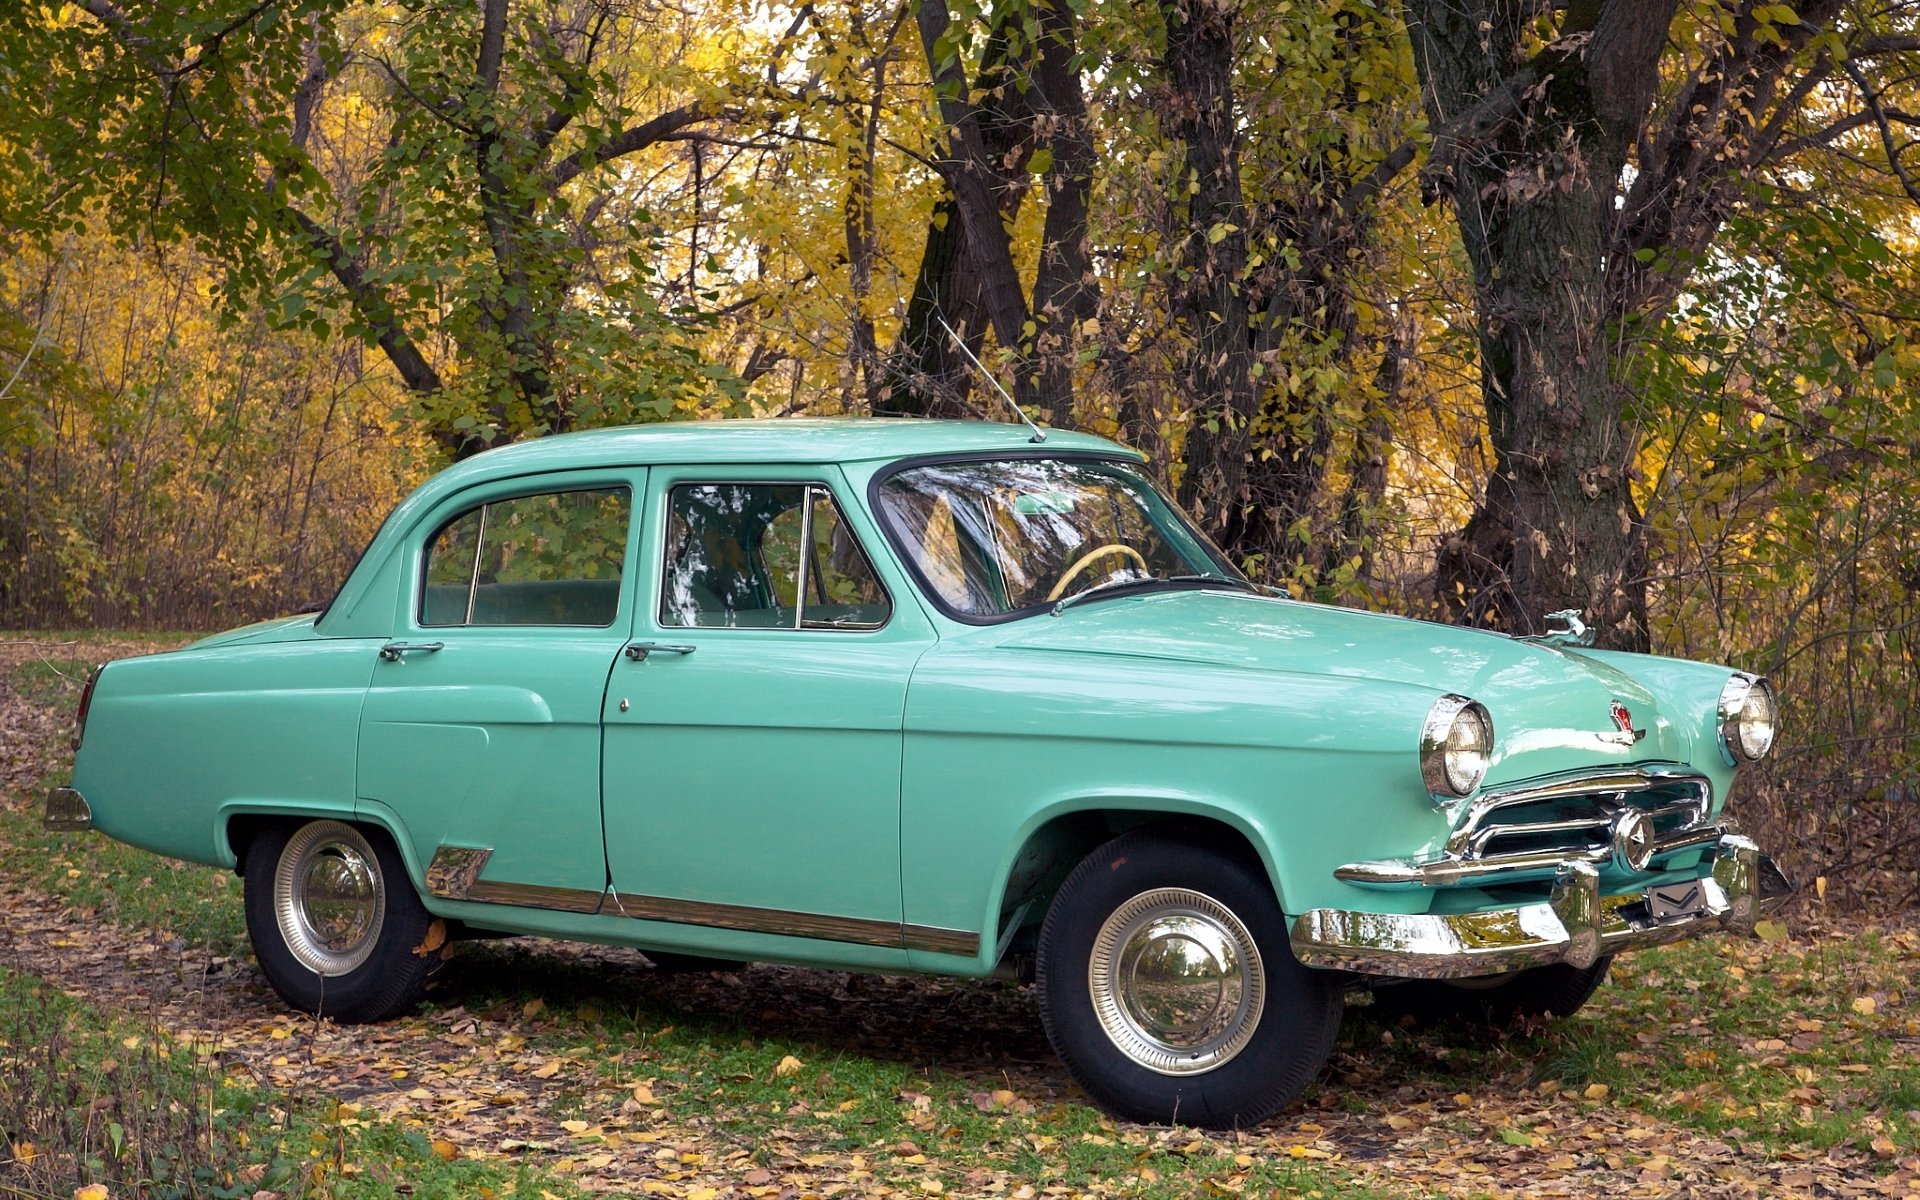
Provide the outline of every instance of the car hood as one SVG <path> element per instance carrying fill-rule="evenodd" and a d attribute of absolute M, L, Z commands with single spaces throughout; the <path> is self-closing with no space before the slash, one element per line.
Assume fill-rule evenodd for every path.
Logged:
<path fill-rule="evenodd" d="M 1503 634 L 1361 611 L 1234 592 L 1182 590 L 1117 597 L 1073 605 L 1056 617 L 1034 617 L 1011 625 L 1002 646 L 1010 650 L 1065 651 L 1191 662 L 1295 675 L 1332 676 L 1407 684 L 1473 698 L 1488 707 L 1496 728 L 1496 752 L 1489 783 L 1563 770 L 1635 762 L 1688 760 L 1697 713 L 1663 711 L 1659 696 L 1617 667 L 1569 648 L 1513 639 Z M 1628 709 L 1633 730 L 1646 732 L 1637 742 L 1623 745 L 1611 707 L 1617 701 Z"/>

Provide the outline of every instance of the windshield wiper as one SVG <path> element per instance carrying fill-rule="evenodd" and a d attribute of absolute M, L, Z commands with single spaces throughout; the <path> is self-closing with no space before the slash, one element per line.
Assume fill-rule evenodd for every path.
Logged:
<path fill-rule="evenodd" d="M 1084 600 L 1129 590 L 1168 585 L 1183 586 L 1201 586 L 1222 584 L 1261 595 L 1268 594 L 1264 588 L 1244 579 L 1214 574 L 1182 574 L 1162 577 L 1150 576 L 1109 581 L 1062 598 L 1053 604 L 1049 615 L 1057 616 L 1068 607 Z"/>

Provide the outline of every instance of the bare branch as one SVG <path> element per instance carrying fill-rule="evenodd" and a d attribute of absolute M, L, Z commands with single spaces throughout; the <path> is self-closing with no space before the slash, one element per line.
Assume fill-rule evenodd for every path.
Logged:
<path fill-rule="evenodd" d="M 639 125 L 628 127 L 596 146 L 579 150 L 554 164 L 548 174 L 548 190 L 557 190 L 582 172 L 648 148 L 692 125 L 711 120 L 723 119 L 738 115 L 737 110 L 712 108 L 699 102 L 694 102 L 660 114 Z"/>

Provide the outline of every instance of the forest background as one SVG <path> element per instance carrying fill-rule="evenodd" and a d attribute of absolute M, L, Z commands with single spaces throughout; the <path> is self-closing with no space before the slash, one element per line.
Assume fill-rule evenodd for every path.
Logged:
<path fill-rule="evenodd" d="M 959 350 L 979 354 L 1035 418 L 1126 440 L 1249 573 L 1308 598 L 1535 633 L 1552 610 L 1580 608 L 1604 645 L 1726 661 L 1773 677 L 1787 703 L 1784 750 L 1735 802 L 1822 901 L 1883 906 L 1920 902 L 1920 681 L 1913 646 L 1920 572 L 1920 401 L 1920 3 L 1457 0 L 822 0 L 798 5 L 746 0 L 85 0 L 6 6 L 0 41 L 0 628 L 221 626 L 324 604 L 393 501 L 446 461 L 529 435 L 627 422 L 753 415 L 1012 416 Z"/>

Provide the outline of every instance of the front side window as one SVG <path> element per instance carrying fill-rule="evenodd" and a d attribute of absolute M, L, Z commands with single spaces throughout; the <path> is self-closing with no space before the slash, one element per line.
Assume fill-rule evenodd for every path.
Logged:
<path fill-rule="evenodd" d="M 631 504 L 630 492 L 624 487 L 551 492 L 490 502 L 464 512 L 441 528 L 428 547 L 419 613 L 422 626 L 505 625 L 611 626 L 617 615 Z"/>
<path fill-rule="evenodd" d="M 883 626 L 891 613 L 890 599 L 828 490 L 815 484 L 701 484 L 676 487 L 671 494 L 660 620 L 667 627 L 867 629 Z"/>
<path fill-rule="evenodd" d="M 989 619 L 1042 609 L 1063 599 L 1111 585 L 1176 586 L 1222 584 L 1239 588 L 1250 587 L 1136 468 L 1120 461 L 1034 459 L 965 461 L 910 467 L 884 477 L 876 489 L 877 506 L 895 540 L 936 599 L 951 612 L 967 619 Z"/>

